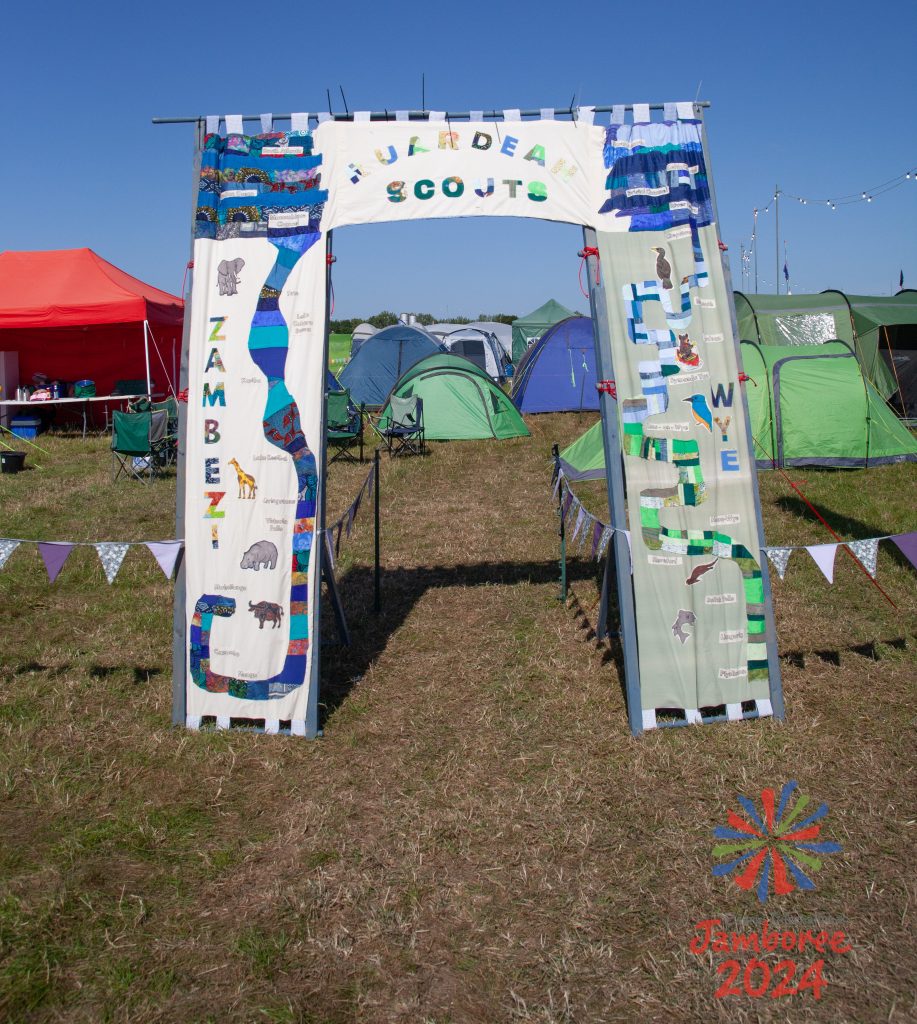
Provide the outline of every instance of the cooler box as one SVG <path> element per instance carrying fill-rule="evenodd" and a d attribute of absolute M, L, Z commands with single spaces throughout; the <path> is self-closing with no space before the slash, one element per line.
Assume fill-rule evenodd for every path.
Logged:
<path fill-rule="evenodd" d="M 30 439 L 36 438 L 42 430 L 42 421 L 39 417 L 23 416 L 14 416 L 11 421 L 11 432 L 16 436 L 21 438 Z"/>

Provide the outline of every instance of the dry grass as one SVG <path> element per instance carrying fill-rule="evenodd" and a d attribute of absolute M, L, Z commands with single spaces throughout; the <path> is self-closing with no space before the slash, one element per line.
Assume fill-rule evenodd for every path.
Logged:
<path fill-rule="evenodd" d="M 667 731 L 630 739 L 613 650 L 593 640 L 597 583 L 594 566 L 575 562 L 569 612 L 557 600 L 555 523 L 548 488 L 550 442 L 568 442 L 586 426 L 585 417 L 534 417 L 529 441 L 434 446 L 428 459 L 383 464 L 383 615 L 372 616 L 371 521 L 365 514 L 338 568 L 356 643 L 324 649 L 325 735 L 316 743 L 241 733 L 190 734 L 169 729 L 170 588 L 148 554 L 134 549 L 113 588 L 107 586 L 93 551 L 78 551 L 55 586 L 48 586 L 34 549 L 17 552 L 0 575 L 0 1019 L 51 1022 L 385 1022 L 814 1021 L 901 1022 L 915 1018 L 912 872 L 915 577 L 888 549 L 881 553 L 879 578 L 899 606 L 897 613 L 840 557 L 834 589 L 801 554 L 776 592 L 788 720 Z M 823 998 L 715 1000 L 715 965 L 687 952 L 695 921 L 714 916 L 759 925 L 763 915 L 755 899 L 710 874 L 711 831 L 736 799 L 789 778 L 831 807 L 827 831 L 845 847 L 818 874 L 818 890 L 767 904 L 775 926 L 803 915 L 813 929 L 840 921 L 856 947 L 848 956 L 828 958 Z M 160 482 L 152 492 L 106 484 L 102 444 L 52 439 L 46 470 L 4 479 L 0 535 L 109 539 L 170 537 L 172 483 Z M 804 473 L 807 493 L 853 537 L 913 528 L 914 467 L 856 473 Z M 773 475 L 762 480 L 769 540 L 790 543 L 824 539 Z M 329 512 L 345 507 L 366 468 L 334 465 Z M 600 512 L 598 487 L 581 489 Z"/>

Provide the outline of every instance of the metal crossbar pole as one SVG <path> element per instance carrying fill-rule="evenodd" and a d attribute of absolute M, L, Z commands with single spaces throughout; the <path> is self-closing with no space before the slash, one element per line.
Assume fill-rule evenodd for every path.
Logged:
<path fill-rule="evenodd" d="M 152 124 L 196 123 L 204 120 L 203 116 L 156 117 L 152 118 Z M 368 119 L 372 121 L 395 121 L 395 110 L 371 111 Z M 449 111 L 444 114 L 447 121 L 470 120 L 472 115 L 467 111 Z M 408 120 L 427 121 L 429 110 L 412 110 L 407 112 Z M 481 112 L 484 120 L 503 120 L 504 111 L 494 109 Z M 349 112 L 337 114 L 329 113 L 330 119 L 337 121 L 354 121 L 354 114 Z M 520 117 L 539 118 L 541 114 L 541 109 L 520 110 Z M 554 109 L 555 116 L 573 116 L 579 108 Z M 592 108 L 597 113 L 610 113 L 614 108 L 609 105 L 599 105 Z M 274 120 L 291 120 L 291 113 L 278 113 L 272 115 Z M 650 110 L 662 110 L 666 104 L 660 102 L 648 104 Z M 260 114 L 242 114 L 243 120 L 260 120 Z M 706 108 L 710 106 L 708 100 L 693 104 L 697 107 Z M 635 104 L 624 104 L 625 109 L 632 109 Z"/>
<path fill-rule="evenodd" d="M 381 608 L 381 581 L 380 558 L 380 453 L 378 447 L 374 451 L 374 594 L 374 610 L 376 615 L 380 614 Z"/>

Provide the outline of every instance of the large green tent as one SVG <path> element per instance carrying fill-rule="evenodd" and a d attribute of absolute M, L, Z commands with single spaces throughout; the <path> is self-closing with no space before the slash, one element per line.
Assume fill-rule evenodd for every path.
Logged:
<path fill-rule="evenodd" d="M 746 387 L 756 460 L 759 467 L 813 465 L 856 467 L 917 460 L 917 441 L 866 378 L 852 348 L 844 342 L 827 342 L 818 345 L 760 346 L 752 342 L 742 342 L 742 358 L 745 371 L 751 379 Z"/>
<path fill-rule="evenodd" d="M 391 393 L 403 399 L 416 395 L 423 400 L 424 433 L 427 440 L 458 440 L 501 439 L 530 435 L 522 418 L 508 397 L 482 369 L 464 357 L 439 353 L 424 358 L 409 368 L 397 382 Z M 380 418 L 380 428 L 384 429 L 389 424 L 390 408 L 387 400 Z"/>
<path fill-rule="evenodd" d="M 512 355 L 513 363 L 517 365 L 528 347 L 541 336 L 545 331 L 556 323 L 578 314 L 563 306 L 551 298 L 540 307 L 527 315 L 516 319 L 512 325 Z"/>
<path fill-rule="evenodd" d="M 846 341 L 856 354 L 867 378 L 886 399 L 901 390 L 901 403 L 909 409 L 917 405 L 917 291 L 903 291 L 894 296 L 867 296 L 849 295 L 837 290 L 829 290 L 819 294 L 803 295 L 775 295 L 735 293 L 736 309 L 740 339 L 767 346 L 808 345 L 834 340 Z"/>
<path fill-rule="evenodd" d="M 769 469 L 778 466 L 817 465 L 845 467 L 861 467 L 905 461 L 917 461 L 917 439 L 893 413 L 876 389 L 866 380 L 851 348 L 845 342 L 827 342 L 816 345 L 771 346 L 742 342 L 743 366 L 750 379 L 745 386 L 758 468 Z M 570 480 L 603 478 L 605 471 L 601 420 L 560 453 L 562 468 Z"/>

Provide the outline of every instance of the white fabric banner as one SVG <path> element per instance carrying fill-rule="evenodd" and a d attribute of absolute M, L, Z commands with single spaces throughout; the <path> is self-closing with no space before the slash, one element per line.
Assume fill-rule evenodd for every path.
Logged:
<path fill-rule="evenodd" d="M 336 186 L 331 190 L 322 225 L 330 228 L 366 223 L 480 215 L 517 216 L 592 225 L 603 200 L 603 129 L 581 123 L 534 120 L 508 123 L 462 122 L 450 126 L 416 122 L 325 123 L 315 131 L 316 146 L 323 154 L 323 175 Z"/>
<path fill-rule="evenodd" d="M 195 272 L 191 306 L 186 464 L 186 604 L 189 636 L 187 715 L 276 720 L 308 719 L 310 637 L 314 634 L 316 579 L 312 548 L 324 373 L 322 363 L 325 314 L 325 246 L 320 224 L 323 194 L 320 190 L 321 157 L 311 153 L 311 136 L 290 132 L 278 140 L 220 140 L 203 152 L 194 259 Z"/>

